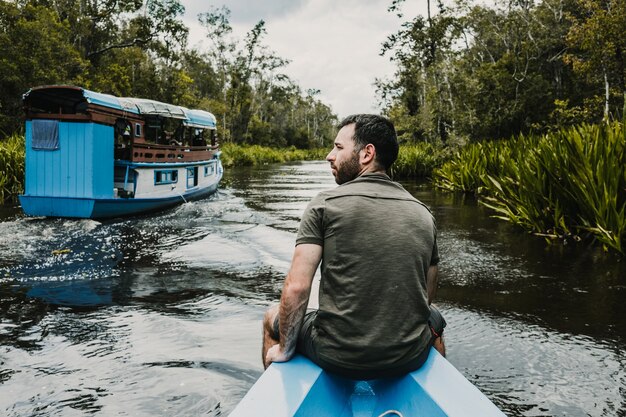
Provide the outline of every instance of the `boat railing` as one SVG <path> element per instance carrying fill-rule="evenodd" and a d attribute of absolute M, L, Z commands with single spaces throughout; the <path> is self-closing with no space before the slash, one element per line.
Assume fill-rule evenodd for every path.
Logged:
<path fill-rule="evenodd" d="M 192 162 L 212 159 L 215 151 L 220 147 L 217 146 L 198 146 L 176 145 L 165 145 L 146 143 L 138 143 L 136 142 L 132 144 L 131 161 L 134 162 Z"/>

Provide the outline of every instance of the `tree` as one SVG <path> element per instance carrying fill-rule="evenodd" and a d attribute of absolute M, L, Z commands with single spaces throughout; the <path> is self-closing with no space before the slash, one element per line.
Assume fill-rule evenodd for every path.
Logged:
<path fill-rule="evenodd" d="M 453 125 L 454 104 L 450 96 L 449 76 L 446 71 L 455 52 L 451 46 L 458 35 L 458 22 L 451 12 L 441 1 L 437 1 L 438 13 L 433 16 L 431 12 L 431 0 L 427 4 L 427 17 L 417 16 L 411 21 L 405 22 L 399 32 L 390 36 L 382 46 L 381 55 L 393 54 L 390 59 L 398 64 L 395 83 L 377 82 L 378 90 L 395 89 L 396 93 L 387 91 L 383 93 L 400 101 L 405 107 L 404 115 L 414 120 L 407 125 L 417 123 L 422 127 L 414 132 L 413 139 L 445 142 Z M 398 12 L 404 0 L 395 0 L 389 10 Z M 419 119 L 427 123 L 418 123 Z"/>
<path fill-rule="evenodd" d="M 251 84 L 251 79 L 254 72 L 258 71 L 259 58 L 257 54 L 263 34 L 266 34 L 265 23 L 262 19 L 247 33 L 243 50 L 237 54 L 234 64 L 231 68 L 231 90 L 228 96 L 230 101 L 230 109 L 233 114 L 233 123 L 231 127 L 231 137 L 236 142 L 243 142 L 248 129 L 248 124 L 252 115 L 251 111 L 253 96 L 253 92 Z"/>
<path fill-rule="evenodd" d="M 575 8 L 572 0 L 545 0 L 537 4 L 528 0 L 496 0 L 489 6 L 466 0 L 457 0 L 445 8 L 439 3 L 436 15 L 419 16 L 403 24 L 403 29 L 389 38 L 382 50 L 398 67 L 395 78 L 387 81 L 378 81 L 378 91 L 387 113 L 397 119 L 404 140 L 435 140 L 445 142 L 450 138 L 477 140 L 507 137 L 522 132 L 548 129 L 558 113 L 563 115 L 563 103 L 570 103 L 576 107 L 590 98 L 567 62 L 562 59 L 568 48 L 565 38 L 571 24 L 565 17 Z M 404 0 L 395 0 L 391 10 L 395 12 Z"/>
<path fill-rule="evenodd" d="M 602 86 L 604 102 L 603 117 L 608 120 L 613 106 L 615 116 L 619 118 L 626 103 L 626 40 L 624 36 L 624 28 L 626 28 L 626 3 L 621 0 L 577 0 L 578 8 L 577 13 L 572 13 L 568 15 L 572 25 L 566 39 L 570 50 L 566 57 L 567 62 L 573 63 L 574 71 L 592 85 Z"/>
<path fill-rule="evenodd" d="M 262 19 L 247 33 L 242 45 L 231 37 L 232 29 L 229 21 L 231 12 L 226 8 L 212 8 L 207 12 L 199 15 L 199 21 L 205 28 L 210 44 L 207 56 L 215 66 L 215 77 L 218 87 L 211 99 L 211 104 L 221 122 L 223 138 L 239 143 L 261 143 L 274 146 L 282 146 L 286 144 L 302 147 L 320 146 L 330 140 L 333 124 L 336 119 L 329 108 L 314 98 L 314 89 L 305 96 L 281 70 L 290 63 L 263 44 L 263 37 L 266 33 L 265 23 Z"/>
<path fill-rule="evenodd" d="M 31 87 L 44 84 L 71 83 L 78 79 L 88 64 L 73 47 L 71 40 L 72 34 L 68 24 L 59 20 L 57 15 L 51 10 L 42 6 L 27 5 L 20 7 L 8 2 L 0 2 L 0 48 L 3 52 L 0 57 L 0 133 L 9 134 L 18 128 L 21 118 L 21 97 Z"/>
<path fill-rule="evenodd" d="M 216 64 L 218 77 L 218 83 L 221 87 L 221 91 L 222 111 L 218 113 L 222 123 L 222 140 L 226 141 L 226 133 L 229 131 L 227 122 L 228 108 L 226 105 L 229 81 L 228 78 L 228 73 L 233 61 L 232 56 L 236 48 L 236 42 L 229 38 L 232 32 L 232 28 L 229 21 L 230 17 L 230 10 L 224 6 L 218 9 L 213 7 L 207 12 L 200 14 L 198 17 L 199 23 L 208 31 L 206 36 L 211 42 L 211 46 L 209 49 L 209 56 Z"/>

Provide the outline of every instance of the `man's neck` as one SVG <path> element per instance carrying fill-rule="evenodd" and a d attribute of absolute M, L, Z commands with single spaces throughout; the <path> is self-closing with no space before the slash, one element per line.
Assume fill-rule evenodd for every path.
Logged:
<path fill-rule="evenodd" d="M 369 164 L 367 165 L 362 167 L 361 171 L 359 172 L 358 176 L 361 176 L 365 174 L 373 174 L 371 173 L 382 174 L 387 175 L 387 174 L 386 170 L 378 167 L 377 165 L 373 164 Z"/>

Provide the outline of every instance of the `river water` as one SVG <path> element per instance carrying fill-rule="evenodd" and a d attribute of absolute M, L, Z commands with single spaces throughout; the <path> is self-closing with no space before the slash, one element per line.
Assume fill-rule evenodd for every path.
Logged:
<path fill-rule="evenodd" d="M 217 195 L 158 214 L 123 220 L 103 221 L 24 218 L 16 208 L 0 207 L 0 416 L 226 416 L 260 375 L 260 321 L 267 306 L 279 298 L 282 282 L 289 264 L 299 218 L 308 201 L 321 190 L 336 186 L 325 162 L 312 162 L 228 171 Z M 585 247 L 550 245 L 493 218 L 472 199 L 441 192 L 425 184 L 405 183 L 405 187 L 434 210 L 440 233 L 440 288 L 436 299 L 448 322 L 446 333 L 448 360 L 510 416 L 626 416 L 626 261 Z"/>

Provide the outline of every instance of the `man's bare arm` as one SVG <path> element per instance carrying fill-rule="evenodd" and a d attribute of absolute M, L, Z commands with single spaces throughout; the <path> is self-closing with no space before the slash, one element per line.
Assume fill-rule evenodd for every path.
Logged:
<path fill-rule="evenodd" d="M 426 285 L 427 289 L 428 303 L 429 305 L 434 301 L 436 293 L 438 281 L 438 265 L 431 265 L 428 270 L 427 273 Z"/>
<path fill-rule="evenodd" d="M 313 279 L 322 256 L 322 247 L 315 244 L 301 244 L 296 246 L 290 269 L 286 278 L 282 292 L 279 312 L 280 344 L 270 349 L 267 354 L 266 363 L 288 361 L 294 355 L 298 336 L 307 307 Z"/>

